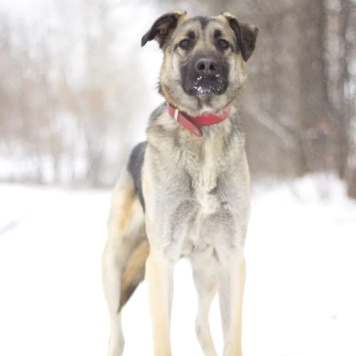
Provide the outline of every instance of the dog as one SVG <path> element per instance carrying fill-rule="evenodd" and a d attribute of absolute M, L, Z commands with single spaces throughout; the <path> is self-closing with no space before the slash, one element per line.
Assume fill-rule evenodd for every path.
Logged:
<path fill-rule="evenodd" d="M 174 11 L 158 18 L 142 39 L 142 46 L 155 39 L 164 53 L 159 82 L 159 91 L 166 101 L 151 114 L 147 130 L 147 141 L 136 146 L 131 153 L 127 166 L 114 189 L 108 223 L 108 239 L 103 253 L 102 268 L 103 287 L 109 311 L 111 327 L 108 356 L 118 356 L 123 353 L 124 341 L 121 324 L 121 310 L 140 282 L 146 277 L 152 325 L 154 356 L 171 356 L 170 333 L 170 319 L 172 303 L 174 265 L 182 256 L 190 259 L 199 303 L 196 321 L 197 337 L 205 356 L 217 356 L 211 336 L 208 321 L 209 309 L 213 298 L 218 291 L 224 341 L 223 356 L 242 356 L 241 337 L 242 308 L 245 274 L 244 245 L 249 218 L 250 204 L 249 172 L 245 151 L 245 140 L 238 113 L 240 93 L 246 78 L 245 63 L 254 52 L 258 29 L 254 26 L 241 23 L 232 15 L 226 12 L 214 17 L 189 17 L 185 11 Z"/>

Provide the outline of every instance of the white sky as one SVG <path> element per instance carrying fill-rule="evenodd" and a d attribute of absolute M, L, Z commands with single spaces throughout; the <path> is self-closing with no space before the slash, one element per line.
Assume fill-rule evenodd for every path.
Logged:
<path fill-rule="evenodd" d="M 42 16 L 48 11 L 52 8 L 53 4 L 52 0 L 0 0 L 0 10 L 1 12 L 10 14 L 17 17 L 33 17 Z"/>

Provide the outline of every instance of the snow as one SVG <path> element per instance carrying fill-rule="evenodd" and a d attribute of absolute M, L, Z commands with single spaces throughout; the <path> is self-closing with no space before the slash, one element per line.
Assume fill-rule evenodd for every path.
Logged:
<path fill-rule="evenodd" d="M 355 274 L 356 270 L 356 203 L 346 198 L 343 184 L 334 177 L 326 175 L 309 177 L 286 183 L 276 183 L 255 187 L 253 195 L 253 209 L 246 247 L 247 275 L 244 315 L 244 356 L 356 356 L 356 306 Z M 0 355 L 9 356 L 29 355 L 44 356 L 106 355 L 108 320 L 100 282 L 100 262 L 102 249 L 106 238 L 106 218 L 109 206 L 110 191 L 75 191 L 2 184 L 0 188 Z M 172 342 L 174 355 L 202 355 L 194 335 L 194 323 L 196 298 L 188 262 L 183 260 L 177 266 L 175 276 L 175 289 L 172 322 Z M 146 296 L 146 286 L 144 282 L 123 311 L 123 321 L 126 340 L 125 355 L 151 355 L 151 334 Z M 215 298 L 210 318 L 217 347 L 221 351 L 222 341 L 217 299 Z"/>

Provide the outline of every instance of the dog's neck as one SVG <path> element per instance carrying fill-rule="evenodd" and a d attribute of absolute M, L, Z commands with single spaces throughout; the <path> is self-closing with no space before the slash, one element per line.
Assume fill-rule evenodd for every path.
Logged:
<path fill-rule="evenodd" d="M 202 137 L 202 132 L 199 126 L 205 126 L 214 125 L 222 122 L 229 116 L 231 111 L 231 107 L 226 108 L 223 112 L 219 115 L 212 113 L 204 113 L 198 116 L 193 117 L 185 113 L 180 111 L 168 103 L 167 106 L 168 112 L 170 116 L 198 137 Z"/>

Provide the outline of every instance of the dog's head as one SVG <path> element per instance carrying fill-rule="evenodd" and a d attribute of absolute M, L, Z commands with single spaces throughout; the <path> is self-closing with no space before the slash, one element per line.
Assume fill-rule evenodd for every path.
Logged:
<path fill-rule="evenodd" d="M 160 79 L 160 91 L 167 101 L 176 107 L 193 115 L 204 111 L 217 112 L 222 110 L 234 101 L 245 79 L 244 63 L 249 59 L 254 50 L 258 31 L 256 27 L 241 23 L 231 14 L 227 13 L 214 17 L 189 17 L 185 11 L 176 11 L 162 16 L 155 21 L 151 28 L 142 38 L 142 46 L 154 39 L 158 42 L 164 53 L 164 59 L 161 70 Z"/>

